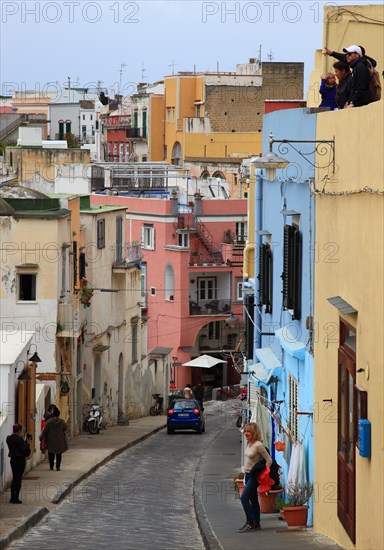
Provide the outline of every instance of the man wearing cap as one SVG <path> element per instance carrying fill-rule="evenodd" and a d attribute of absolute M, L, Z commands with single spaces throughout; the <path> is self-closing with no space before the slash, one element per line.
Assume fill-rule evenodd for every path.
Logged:
<path fill-rule="evenodd" d="M 350 99 L 345 108 L 357 107 L 365 105 L 371 102 L 369 91 L 370 70 L 371 66 L 369 62 L 362 52 L 360 46 L 356 45 L 352 45 L 343 49 L 346 55 L 347 62 L 352 70 L 351 91 Z"/>
<path fill-rule="evenodd" d="M 345 60 L 349 65 L 352 70 L 352 74 L 350 96 L 349 102 L 345 106 L 345 108 L 357 107 L 369 104 L 372 101 L 369 93 L 370 68 L 376 65 L 376 61 L 365 56 L 365 50 L 360 46 L 356 45 L 352 45 L 343 49 L 343 55 L 325 48 L 324 55 L 330 55 L 340 60 Z"/>

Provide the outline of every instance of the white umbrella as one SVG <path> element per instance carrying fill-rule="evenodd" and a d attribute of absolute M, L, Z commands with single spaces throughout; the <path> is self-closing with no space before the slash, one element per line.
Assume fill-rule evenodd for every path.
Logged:
<path fill-rule="evenodd" d="M 220 363 L 226 363 L 226 361 L 204 354 L 188 362 L 183 364 L 182 366 L 195 367 L 206 368 L 210 368 Z"/>

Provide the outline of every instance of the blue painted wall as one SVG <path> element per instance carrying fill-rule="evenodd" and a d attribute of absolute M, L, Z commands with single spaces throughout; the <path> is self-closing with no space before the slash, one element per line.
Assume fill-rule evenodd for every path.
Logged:
<path fill-rule="evenodd" d="M 290 165 L 285 170 L 277 170 L 275 181 L 271 182 L 265 180 L 260 171 L 256 178 L 256 185 L 262 197 L 261 218 L 256 215 L 255 228 L 269 231 L 273 255 L 273 304 L 272 314 L 265 313 L 265 307 L 255 308 L 254 320 L 256 324 L 260 323 L 262 332 L 273 332 L 282 327 L 287 327 L 295 340 L 304 344 L 300 359 L 291 355 L 295 351 L 283 349 L 278 338 L 273 336 L 260 336 L 255 329 L 254 355 L 254 363 L 257 363 L 256 348 L 269 346 L 283 365 L 276 388 L 274 383 L 267 387 L 269 398 L 284 400 L 280 407 L 283 424 L 286 427 L 289 408 L 288 378 L 291 373 L 298 382 L 299 412 L 313 412 L 313 383 L 314 375 L 313 352 L 310 332 L 307 328 L 307 318 L 313 317 L 315 223 L 314 198 L 311 194 L 307 178 L 314 178 L 314 167 L 309 163 L 314 161 L 314 144 L 292 144 L 302 153 L 305 158 L 287 144 L 280 145 L 276 143 L 272 145 L 274 152 L 290 161 Z M 282 287 L 284 228 L 285 223 L 291 224 L 292 218 L 282 215 L 281 210 L 294 211 L 300 213 L 300 229 L 302 236 L 302 281 L 301 316 L 300 320 L 292 320 L 291 312 L 283 310 L 283 302 Z M 271 131 L 275 140 L 316 140 L 316 114 L 312 114 L 306 109 L 291 109 L 284 111 L 278 111 L 264 116 L 263 125 L 263 155 L 269 151 L 269 135 Z M 313 416 L 299 415 L 299 427 L 300 439 L 304 440 L 308 479 L 314 482 L 314 467 Z M 285 482 L 288 472 L 288 465 L 282 452 L 276 452 L 276 460 L 283 468 Z M 255 274 L 258 274 L 259 264 L 258 246 L 255 261 Z M 266 238 L 255 235 L 255 243 L 269 242 Z M 258 303 L 258 282 L 256 277 L 255 282 L 255 303 Z M 312 505 L 308 522 L 312 523 Z"/>

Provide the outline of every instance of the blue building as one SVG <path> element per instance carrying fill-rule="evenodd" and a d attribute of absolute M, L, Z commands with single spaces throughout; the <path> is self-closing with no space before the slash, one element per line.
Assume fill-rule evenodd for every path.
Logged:
<path fill-rule="evenodd" d="M 265 115 L 263 123 L 263 151 L 273 150 L 277 155 L 289 161 L 289 165 L 281 170 L 256 168 L 255 179 L 255 280 L 244 281 L 248 371 L 251 384 L 250 391 L 256 390 L 269 415 L 271 440 L 265 442 L 283 469 L 283 484 L 287 481 L 291 447 L 290 440 L 303 443 L 305 459 L 305 468 L 308 481 L 314 481 L 314 452 L 313 429 L 314 415 L 313 390 L 314 370 L 313 355 L 314 337 L 313 312 L 314 268 L 316 257 L 315 232 L 315 201 L 311 189 L 315 174 L 316 110 L 304 109 L 290 109 Z M 283 440 L 286 444 L 284 453 L 275 451 L 274 441 Z M 312 514 L 311 508 L 309 519 L 311 524 Z"/>

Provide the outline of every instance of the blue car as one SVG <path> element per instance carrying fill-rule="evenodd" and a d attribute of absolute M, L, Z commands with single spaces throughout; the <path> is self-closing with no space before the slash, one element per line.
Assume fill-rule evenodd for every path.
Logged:
<path fill-rule="evenodd" d="M 205 421 L 203 411 L 204 409 L 201 407 L 196 399 L 176 399 L 171 402 L 167 412 L 167 433 L 171 434 L 178 429 L 183 430 L 190 429 L 195 431 L 200 434 L 205 432 Z"/>

